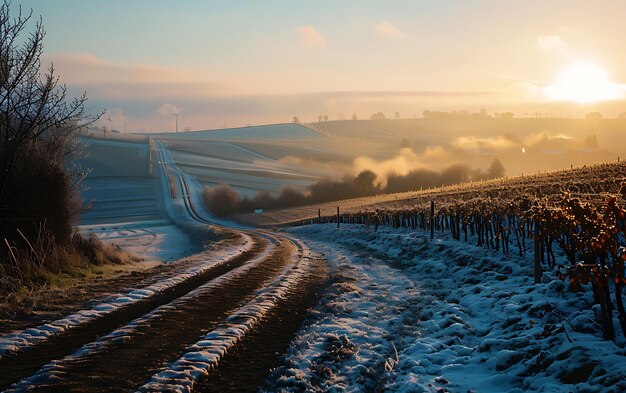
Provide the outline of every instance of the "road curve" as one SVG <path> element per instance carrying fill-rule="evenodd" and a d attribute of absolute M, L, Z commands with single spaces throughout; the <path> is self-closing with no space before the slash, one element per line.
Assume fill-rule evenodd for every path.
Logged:
<path fill-rule="evenodd" d="M 221 231 L 231 232 L 236 242 L 207 256 L 203 264 L 190 272 L 182 272 L 177 278 L 152 288 L 140 288 L 120 296 L 111 308 L 103 306 L 98 310 L 85 310 L 77 317 L 0 337 L 0 389 L 13 392 L 26 391 L 58 392 L 129 391 L 255 391 L 271 368 L 275 367 L 306 316 L 307 309 L 315 305 L 327 275 L 325 260 L 313 255 L 299 239 L 266 230 L 242 228 L 213 220 L 200 204 L 199 188 L 189 185 L 193 179 L 176 168 L 163 144 L 157 141 L 157 153 L 163 182 L 169 188 L 168 174 L 175 174 L 177 202 L 187 217 L 177 219 L 195 223 L 196 227 L 219 226 Z"/>

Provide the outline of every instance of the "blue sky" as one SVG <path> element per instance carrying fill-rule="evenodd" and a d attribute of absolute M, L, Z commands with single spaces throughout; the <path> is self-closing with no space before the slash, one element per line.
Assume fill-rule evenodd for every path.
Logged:
<path fill-rule="evenodd" d="M 311 120 L 322 112 L 354 112 L 363 118 L 377 107 L 409 113 L 429 109 L 466 107 L 515 108 L 521 103 L 538 101 L 537 91 L 554 81 L 569 63 L 589 60 L 602 66 L 613 81 L 626 81 L 626 59 L 621 49 L 626 26 L 621 19 L 626 13 L 624 1 L 603 1 L 600 6 L 588 1 L 505 1 L 487 0 L 465 1 L 231 1 L 153 1 L 34 0 L 12 2 L 42 16 L 47 33 L 45 44 L 46 59 L 55 63 L 63 80 L 75 91 L 86 90 L 94 105 L 115 109 L 114 117 L 124 117 L 138 130 L 163 130 L 168 127 L 163 104 L 184 110 L 181 121 L 194 129 L 275 121 L 288 121 L 294 114 Z M 471 98 L 413 97 L 380 98 L 380 92 L 410 92 L 473 92 Z M 357 98 L 349 99 L 349 92 L 368 93 Z"/>

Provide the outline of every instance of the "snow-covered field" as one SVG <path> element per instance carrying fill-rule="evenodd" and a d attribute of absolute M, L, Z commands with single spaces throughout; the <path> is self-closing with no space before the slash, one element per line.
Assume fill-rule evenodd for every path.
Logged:
<path fill-rule="evenodd" d="M 168 213 L 166 206 L 170 201 L 165 198 L 159 172 L 150 173 L 148 145 L 145 140 L 133 140 L 81 138 L 86 155 L 79 163 L 91 171 L 84 182 L 85 189 L 80 196 L 91 207 L 80 215 L 80 229 L 85 234 L 95 233 L 100 239 L 110 242 L 125 250 L 149 260 L 164 262 L 175 260 L 199 251 L 199 246 L 190 240 L 189 235 L 175 225 Z M 119 139 L 121 135 L 113 135 Z"/>
<path fill-rule="evenodd" d="M 116 245 L 126 251 L 136 255 L 140 255 L 146 260 L 167 262 L 176 260 L 199 251 L 199 247 L 190 242 L 188 236 L 180 229 L 166 220 L 156 220 L 154 221 L 143 221 L 139 222 L 90 225 L 81 226 L 81 232 L 87 235 L 93 233 L 97 235 L 99 239 Z"/>
<path fill-rule="evenodd" d="M 253 196 L 257 191 L 267 190 L 277 192 L 286 185 L 304 188 L 326 174 L 321 169 L 322 165 L 307 167 L 300 160 L 333 161 L 351 161 L 349 157 L 341 152 L 330 138 L 304 127 L 293 124 L 275 124 L 271 125 L 218 130 L 186 132 L 175 134 L 160 134 L 154 136 L 166 143 L 173 159 L 181 170 L 196 177 L 202 184 L 210 186 L 225 182 L 244 195 Z M 286 157 L 298 157 L 296 162 Z"/>
<path fill-rule="evenodd" d="M 312 250 L 326 254 L 333 271 L 333 281 L 310 322 L 293 342 L 283 366 L 275 370 L 267 381 L 266 391 L 328 391 L 469 392 L 626 392 L 626 339 L 619 333 L 615 342 L 604 340 L 595 316 L 592 292 L 570 293 L 565 282 L 546 276 L 541 284 L 533 285 L 531 260 L 502 254 L 451 240 L 437 239 L 431 242 L 424 233 L 383 228 L 378 231 L 360 226 L 313 225 L 289 230 L 304 239 Z"/>
<path fill-rule="evenodd" d="M 595 313 L 592 292 L 569 293 L 566 283 L 547 275 L 541 284 L 533 285 L 530 259 L 510 256 L 443 238 L 429 241 L 425 232 L 382 228 L 377 231 L 360 226 L 313 225 L 289 230 L 294 236 L 305 239 L 311 251 L 325 254 L 332 268 L 332 282 L 308 323 L 293 342 L 282 366 L 272 372 L 265 386 L 266 391 L 297 391 L 500 392 L 504 391 L 583 392 L 626 392 L 626 340 L 617 328 L 616 342 L 604 340 Z M 147 146 L 138 143 L 93 141 L 94 175 L 92 193 L 105 201 L 83 217 L 83 228 L 150 258 L 165 260 L 193 252 L 180 246 L 191 244 L 186 234 L 172 224 L 190 220 L 184 207 L 180 185 L 177 180 L 178 198 L 169 200 L 168 183 L 150 177 L 145 166 Z M 175 143 L 188 143 L 185 148 L 172 153 L 159 141 L 157 158 L 175 174 L 179 173 L 176 163 L 182 164 L 195 206 L 202 207 L 199 195 L 202 184 L 188 174 L 209 176 L 203 182 L 218 181 L 220 177 L 242 180 L 240 186 L 251 190 L 294 175 L 311 175 L 310 171 L 300 168 L 289 168 L 271 151 L 251 150 L 256 142 L 234 132 L 230 141 L 224 141 L 226 132 L 182 133 Z M 284 150 L 293 142 L 316 150 L 325 137 L 298 135 L 286 142 L 276 133 L 277 144 Z M 218 156 L 220 146 L 237 152 L 229 162 Z M 212 157 L 201 157 L 203 148 L 218 149 Z M 216 140 L 198 143 L 190 134 Z M 306 138 L 317 142 L 304 145 Z M 98 157 L 119 157 L 115 161 Z M 254 170 L 267 173 L 260 177 Z"/>

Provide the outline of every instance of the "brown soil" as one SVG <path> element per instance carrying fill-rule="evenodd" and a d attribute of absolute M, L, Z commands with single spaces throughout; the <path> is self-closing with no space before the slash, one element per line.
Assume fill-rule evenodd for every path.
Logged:
<path fill-rule="evenodd" d="M 141 261 L 119 265 L 108 265 L 98 266 L 94 273 L 85 277 L 67 277 L 67 284 L 62 288 L 43 286 L 31 288 L 24 287 L 17 292 L 0 293 L 0 334 L 4 334 L 14 330 L 20 330 L 40 325 L 63 317 L 79 310 L 92 307 L 108 298 L 129 290 L 144 287 L 172 276 L 194 265 L 202 262 L 204 256 L 212 251 L 208 250 L 201 253 L 172 262 L 164 263 L 153 261 Z M 228 237 L 212 245 L 212 250 L 238 241 L 237 237 Z"/>

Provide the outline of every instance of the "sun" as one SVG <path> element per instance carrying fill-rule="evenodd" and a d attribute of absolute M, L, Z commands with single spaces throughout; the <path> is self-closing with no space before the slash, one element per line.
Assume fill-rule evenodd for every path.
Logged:
<path fill-rule="evenodd" d="M 542 88 L 542 93 L 547 97 L 556 101 L 570 101 L 582 103 L 588 103 L 600 101 L 616 100 L 624 98 L 624 86 L 610 81 L 606 72 L 602 67 L 592 63 L 578 63 L 569 66 L 560 74 L 554 84 Z"/>

